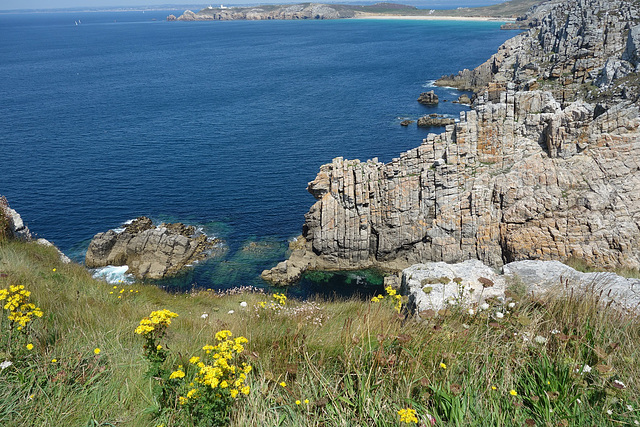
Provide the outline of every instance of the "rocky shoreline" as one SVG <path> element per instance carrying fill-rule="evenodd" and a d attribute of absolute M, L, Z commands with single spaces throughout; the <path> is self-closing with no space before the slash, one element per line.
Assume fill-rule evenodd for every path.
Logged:
<path fill-rule="evenodd" d="M 640 13 L 635 2 L 600 0 L 550 0 L 530 13 L 531 29 L 507 41 L 483 66 L 444 78 L 438 83 L 475 92 L 471 111 L 461 113 L 460 120 L 438 135 L 430 134 L 420 146 L 383 165 L 375 159 L 364 162 L 337 158 L 322 167 L 307 189 L 318 200 L 305 216 L 304 228 L 288 260 L 263 273 L 262 278 L 273 283 L 294 283 L 305 270 L 340 270 L 374 268 L 400 270 L 413 264 L 431 261 L 459 262 L 475 258 L 494 268 L 518 260 L 567 260 L 576 257 L 599 269 L 640 268 L 640 124 L 638 98 L 640 58 Z"/>

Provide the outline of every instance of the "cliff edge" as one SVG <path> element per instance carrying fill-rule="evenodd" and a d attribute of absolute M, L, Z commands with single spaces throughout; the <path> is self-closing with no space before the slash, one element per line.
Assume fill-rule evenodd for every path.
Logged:
<path fill-rule="evenodd" d="M 495 268 L 518 259 L 561 260 L 577 257 L 598 268 L 640 268 L 640 126 L 638 98 L 640 75 L 640 1 L 599 0 L 549 0 L 530 13 L 534 27 L 505 42 L 493 57 L 476 69 L 445 78 L 444 83 L 476 91 L 472 110 L 460 114 L 460 121 L 441 134 L 430 134 L 420 146 L 387 163 L 337 158 L 322 167 L 307 189 L 318 199 L 305 216 L 303 235 L 293 244 L 291 257 L 261 275 L 265 280 L 278 283 L 294 283 L 306 269 L 355 269 L 375 267 L 396 270 L 425 261 L 458 262 L 476 258 Z"/>

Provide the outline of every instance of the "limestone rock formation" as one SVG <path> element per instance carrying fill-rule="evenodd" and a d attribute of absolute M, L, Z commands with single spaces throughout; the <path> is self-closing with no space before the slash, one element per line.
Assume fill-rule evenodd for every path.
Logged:
<path fill-rule="evenodd" d="M 20 240 L 29 241 L 33 238 L 28 228 L 24 223 L 19 213 L 10 207 L 7 201 L 4 197 L 0 196 L 0 227 L 6 227 L 6 230 L 0 229 L 0 236 L 4 235 L 4 232 L 8 233 L 8 236 Z"/>
<path fill-rule="evenodd" d="M 163 224 L 154 228 L 150 219 L 145 217 L 141 217 L 126 226 L 123 231 L 110 230 L 104 233 L 99 233 L 95 235 L 90 244 L 85 257 L 85 265 L 90 268 L 104 267 L 110 265 L 118 266 L 127 265 L 129 268 L 128 272 L 140 279 L 159 279 L 172 274 L 192 263 L 205 258 L 217 242 L 213 240 L 207 239 L 206 235 L 197 233 L 194 227 L 179 223 L 175 224 Z"/>
<path fill-rule="evenodd" d="M 218 8 L 208 7 L 196 13 L 190 10 L 186 10 L 182 15 L 177 18 L 169 16 L 167 20 L 193 21 L 216 20 L 268 20 L 329 19 L 350 18 L 355 16 L 355 12 L 331 5 L 312 3 L 302 3 L 304 4 L 285 5 L 279 6 L 271 5 L 267 5 L 255 7 L 240 7 Z"/>
<path fill-rule="evenodd" d="M 366 162 L 337 158 L 320 168 L 320 172 L 307 188 L 317 200 L 305 217 L 303 236 L 304 246 L 294 252 L 279 274 L 268 275 L 271 282 L 303 269 L 354 269 L 374 267 L 398 270 L 425 261 L 457 262 L 477 258 L 493 268 L 517 260 L 563 260 L 576 257 L 602 269 L 621 267 L 640 268 L 640 123 L 636 72 L 626 74 L 629 67 L 612 64 L 613 74 L 605 70 L 607 61 L 618 61 L 637 69 L 636 43 L 640 18 L 636 2 L 612 0 L 552 0 L 543 4 L 534 28 L 506 42 L 489 61 L 476 69 L 453 77 L 460 87 L 476 89 L 472 111 L 460 112 L 460 120 L 438 135 L 430 134 L 421 145 L 384 164 L 372 159 Z"/>
<path fill-rule="evenodd" d="M 469 260 L 458 264 L 434 263 L 416 264 L 402 271 L 402 293 L 409 296 L 408 308 L 417 312 L 428 310 L 438 311 L 451 306 L 471 307 L 476 310 L 487 298 L 495 298 L 506 306 L 508 299 L 505 293 L 508 283 L 518 283 L 525 287 L 527 292 L 538 296 L 551 290 L 562 292 L 572 292 L 576 295 L 587 293 L 597 296 L 603 304 L 610 303 L 623 310 L 637 313 L 640 308 L 640 279 L 628 279 L 612 273 L 601 272 L 595 273 L 582 273 L 557 261 L 539 261 L 529 260 L 510 263 L 503 266 L 503 274 L 498 274 L 491 268 L 476 260 Z"/>
<path fill-rule="evenodd" d="M 418 98 L 418 102 L 424 105 L 437 105 L 439 102 L 438 96 L 435 94 L 433 90 L 430 91 L 421 93 L 419 97 Z"/>

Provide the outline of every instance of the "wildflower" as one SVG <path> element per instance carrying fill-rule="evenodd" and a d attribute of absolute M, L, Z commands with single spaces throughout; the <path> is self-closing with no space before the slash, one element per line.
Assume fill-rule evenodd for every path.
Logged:
<path fill-rule="evenodd" d="M 513 389 L 512 389 L 509 391 L 510 395 L 515 396 L 517 396 L 518 393 Z"/>
<path fill-rule="evenodd" d="M 185 375 L 184 371 L 183 371 L 179 369 L 171 373 L 169 379 L 183 378 Z"/>
<path fill-rule="evenodd" d="M 162 345 L 157 345 L 156 350 L 162 350 L 163 346 L 162 348 Z"/>
<path fill-rule="evenodd" d="M 4 362 L 0 363 L 0 369 L 3 370 L 9 367 L 13 364 L 11 361 L 5 360 Z"/>
<path fill-rule="evenodd" d="M 57 271 L 56 268 L 53 268 L 52 271 L 55 272 Z"/>
<path fill-rule="evenodd" d="M 496 312 L 495 315 L 496 318 L 501 319 L 505 316 L 504 315 L 502 312 Z"/>
<path fill-rule="evenodd" d="M 236 398 L 238 394 L 239 393 L 237 389 L 232 389 L 231 391 L 230 389 L 230 394 L 232 398 Z"/>
<path fill-rule="evenodd" d="M 516 302 L 511 302 L 508 304 L 508 308 L 514 308 L 516 304 L 514 303 Z"/>
<path fill-rule="evenodd" d="M 193 357 L 189 359 L 189 363 L 193 364 L 197 364 L 200 360 L 200 357 L 196 356 Z"/>
<path fill-rule="evenodd" d="M 230 310 L 229 309 L 228 314 L 234 314 L 235 311 L 234 310 Z"/>
<path fill-rule="evenodd" d="M 627 404 L 626 407 L 628 411 L 632 411 L 634 410 L 632 405 Z"/>
<path fill-rule="evenodd" d="M 51 360 L 51 363 L 57 363 L 57 358 L 56 360 L 55 358 Z"/>
<path fill-rule="evenodd" d="M 33 349 L 34 347 L 32 343 L 30 343 L 26 345 L 27 350 L 29 350 L 29 351 Z"/>
<path fill-rule="evenodd" d="M 300 400 L 296 400 L 295 403 L 296 405 L 300 405 L 302 402 Z"/>
<path fill-rule="evenodd" d="M 608 410 L 605 412 L 609 415 L 612 415 L 614 413 L 610 410 Z"/>
<path fill-rule="evenodd" d="M 582 403 L 581 399 L 577 398 L 576 401 L 578 404 L 582 404 Z"/>
<path fill-rule="evenodd" d="M 242 388 L 241 392 L 246 395 L 248 395 L 250 391 L 250 386 L 246 386 Z"/>
<path fill-rule="evenodd" d="M 186 404 L 188 401 L 188 399 L 182 396 L 180 396 L 179 399 L 179 403 L 182 405 Z"/>
<path fill-rule="evenodd" d="M 482 303 L 479 307 L 480 310 L 485 310 L 489 309 L 489 304 L 485 302 L 486 303 Z"/>
<path fill-rule="evenodd" d="M 553 329 L 551 332 L 552 335 L 555 335 L 560 333 L 561 332 L 557 329 Z"/>
<path fill-rule="evenodd" d="M 246 301 L 242 301 L 240 304 L 241 307 L 247 307 L 247 305 L 248 305 Z"/>
<path fill-rule="evenodd" d="M 547 343 L 547 338 L 543 337 L 539 335 L 537 335 L 534 339 L 535 342 L 539 344 L 543 344 Z"/>
<path fill-rule="evenodd" d="M 580 370 L 580 368 L 575 369 L 576 373 L 589 373 L 593 370 L 592 369 L 589 365 L 585 364 L 582 368 L 582 370 Z"/>
<path fill-rule="evenodd" d="M 440 366 L 442 369 L 446 369 L 447 367 L 445 363 L 441 362 L 440 365 Z"/>
<path fill-rule="evenodd" d="M 408 424 L 413 423 L 417 424 L 418 423 L 418 419 L 416 415 L 416 411 L 413 409 L 409 408 L 405 408 L 397 411 L 399 416 L 400 416 L 400 422 L 403 423 L 403 422 Z"/>
<path fill-rule="evenodd" d="M 495 386 L 491 386 L 492 391 L 493 390 L 497 390 L 497 387 Z"/>
<path fill-rule="evenodd" d="M 375 303 L 379 302 L 382 298 L 382 296 L 380 295 L 379 296 L 375 296 L 370 300 L 373 302 L 377 302 Z"/>
<path fill-rule="evenodd" d="M 101 351 L 100 348 L 95 348 L 94 350 L 94 354 L 96 354 L 96 355 L 100 354 Z"/>
<path fill-rule="evenodd" d="M 203 313 L 200 317 L 203 319 L 207 319 L 209 315 L 207 313 Z"/>
<path fill-rule="evenodd" d="M 285 387 L 287 386 L 286 382 L 283 381 L 279 383 L 280 386 Z"/>
<path fill-rule="evenodd" d="M 475 313 L 475 311 L 474 310 L 470 308 L 468 311 L 469 315 L 473 316 Z"/>
<path fill-rule="evenodd" d="M 309 400 L 307 399 L 305 399 L 304 402 L 305 404 L 309 404 Z"/>

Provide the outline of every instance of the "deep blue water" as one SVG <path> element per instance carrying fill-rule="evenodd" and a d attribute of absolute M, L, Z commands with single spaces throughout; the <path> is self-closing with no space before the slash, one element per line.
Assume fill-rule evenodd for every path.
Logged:
<path fill-rule="evenodd" d="M 181 284 L 214 287 L 262 284 L 258 274 L 284 258 L 287 241 L 301 233 L 305 213 L 315 200 L 305 189 L 321 165 L 336 157 L 389 160 L 418 145 L 428 132 L 415 126 L 400 127 L 400 120 L 434 112 L 456 116 L 466 107 L 442 101 L 438 107 L 424 107 L 415 101 L 435 78 L 483 63 L 512 32 L 499 31 L 499 23 L 430 21 L 365 21 L 165 22 L 164 17 L 177 11 L 144 12 L 20 14 L 0 15 L 0 190 L 37 235 L 49 239 L 79 262 L 92 236 L 141 215 L 199 225 L 226 241 L 229 249 L 223 257 L 197 267 L 180 278 Z M 453 89 L 433 88 L 441 99 L 454 100 L 460 94 Z M 241 250 L 249 242 L 263 242 L 269 249 L 258 253 Z"/>

